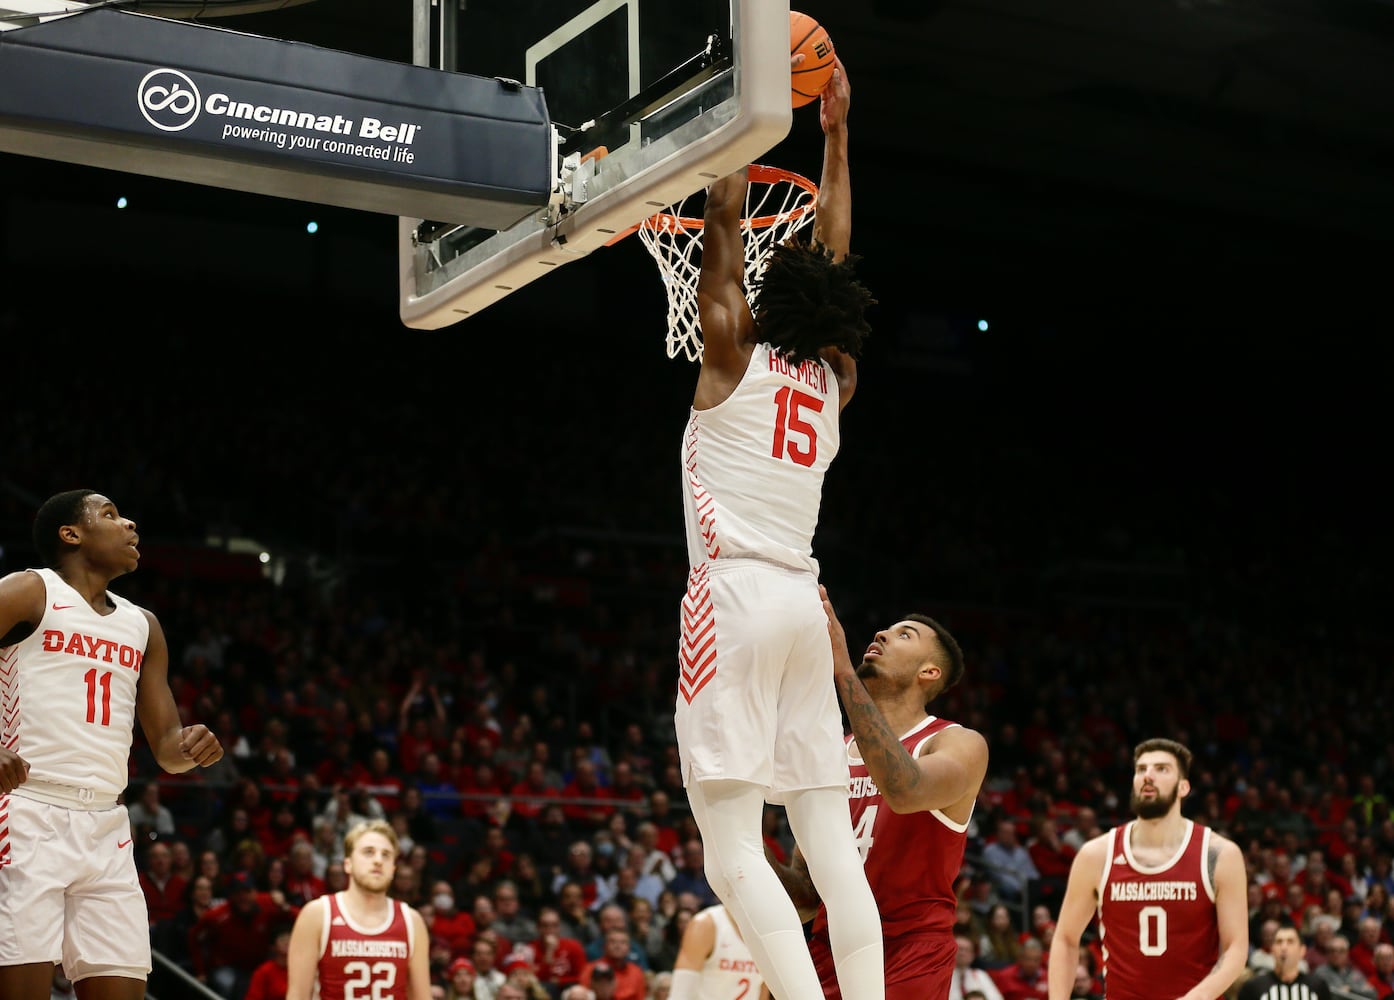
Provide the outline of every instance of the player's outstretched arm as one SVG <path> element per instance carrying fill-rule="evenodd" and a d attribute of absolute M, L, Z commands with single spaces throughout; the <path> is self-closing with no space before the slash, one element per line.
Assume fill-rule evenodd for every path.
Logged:
<path fill-rule="evenodd" d="M 835 685 L 846 712 L 861 755 L 888 808 L 899 814 L 950 808 L 976 796 L 986 773 L 988 754 L 986 741 L 979 732 L 959 727 L 945 730 L 934 738 L 929 752 L 915 758 L 906 750 L 852 666 L 845 635 L 824 586 L 820 585 L 820 595 L 828 622 L 829 639 L 832 646 Z"/>
<path fill-rule="evenodd" d="M 825 134 L 824 156 L 812 239 L 833 252 L 834 259 L 841 260 L 850 249 L 851 205 L 847 120 L 850 104 L 850 88 L 845 68 L 839 58 L 835 57 L 834 71 L 821 96 L 820 121 Z"/>
<path fill-rule="evenodd" d="M 708 189 L 705 207 L 701 265 L 697 285 L 697 306 L 703 346 L 702 372 L 707 378 L 738 379 L 743 375 L 755 337 L 754 319 L 746 296 L 744 277 L 745 259 L 744 240 L 740 225 L 748 187 L 748 166 L 717 181 Z"/>
<path fill-rule="evenodd" d="M 1244 970 L 1247 961 L 1249 937 L 1246 869 L 1241 851 L 1235 843 L 1216 834 L 1211 835 L 1211 851 L 1213 860 L 1212 883 L 1214 887 L 1219 937 L 1220 957 L 1212 972 L 1185 994 L 1182 1000 L 1208 1000 L 1223 995 Z"/>
<path fill-rule="evenodd" d="M 429 956 L 430 948 L 430 938 L 428 929 L 422 916 L 415 908 L 408 908 L 409 918 L 413 925 L 413 949 L 409 958 L 408 975 L 408 1000 L 431 1000 L 431 980 Z"/>
<path fill-rule="evenodd" d="M 151 625 L 146 650 L 142 663 L 137 696 L 137 712 L 145 736 L 159 765 L 169 773 L 182 773 L 196 766 L 207 766 L 221 759 L 224 750 L 214 734 L 201 724 L 184 727 L 168 683 L 168 649 L 163 631 L 156 617 L 151 612 L 142 610 Z"/>
<path fill-rule="evenodd" d="M 1072 992 L 1079 960 L 1080 941 L 1097 908 L 1097 886 L 1103 871 L 1103 865 L 1109 846 L 1109 833 L 1085 843 L 1072 862 L 1066 890 L 1057 919 L 1048 960 L 1048 1000 L 1068 1000 Z"/>
<path fill-rule="evenodd" d="M 678 954 L 674 962 L 670 1000 L 698 1000 L 701 993 L 701 972 L 715 945 L 716 931 L 714 922 L 710 914 L 703 912 L 694 916 L 685 929 Z"/>
<path fill-rule="evenodd" d="M 320 944 L 327 905 L 326 898 L 322 897 L 306 904 L 295 919 L 289 944 L 287 965 L 288 985 L 286 1000 L 311 1000 L 317 976 Z"/>

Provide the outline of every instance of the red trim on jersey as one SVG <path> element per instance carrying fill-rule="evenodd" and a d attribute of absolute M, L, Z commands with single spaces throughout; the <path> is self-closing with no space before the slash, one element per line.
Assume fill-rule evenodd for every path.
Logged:
<path fill-rule="evenodd" d="M 679 693 L 690 704 L 697 695 L 716 675 L 716 644 L 714 607 L 710 593 L 707 566 L 703 563 L 690 571 L 688 589 L 682 601 Z"/>

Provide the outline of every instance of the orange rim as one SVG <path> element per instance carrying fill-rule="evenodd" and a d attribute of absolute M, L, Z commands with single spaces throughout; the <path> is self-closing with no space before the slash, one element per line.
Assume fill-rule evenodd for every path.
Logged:
<path fill-rule="evenodd" d="M 765 165 L 753 164 L 748 168 L 749 181 L 771 185 L 783 182 L 799 187 L 815 198 L 787 212 L 758 216 L 742 220 L 742 227 L 750 229 L 767 228 L 782 219 L 799 219 L 814 208 L 818 191 L 817 185 L 808 178 L 789 170 Z M 657 231 L 672 230 L 679 228 L 690 231 L 703 229 L 704 222 L 702 218 L 676 215 L 668 212 L 660 212 L 615 235 L 606 242 L 606 246 L 614 245 L 642 228 Z"/>

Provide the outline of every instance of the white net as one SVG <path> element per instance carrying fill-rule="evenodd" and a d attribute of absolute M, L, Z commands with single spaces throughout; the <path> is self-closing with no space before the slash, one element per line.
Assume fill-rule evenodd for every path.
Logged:
<path fill-rule="evenodd" d="M 659 267 L 668 301 L 666 349 L 669 359 L 683 353 L 690 362 L 701 359 L 702 345 L 697 305 L 697 282 L 700 271 L 703 224 L 701 215 L 687 212 L 689 203 L 695 203 L 704 192 L 697 192 L 640 224 L 638 234 Z M 745 256 L 745 288 L 749 297 L 773 247 L 788 240 L 815 218 L 817 185 L 802 176 L 776 168 L 752 165 L 742 221 Z"/>

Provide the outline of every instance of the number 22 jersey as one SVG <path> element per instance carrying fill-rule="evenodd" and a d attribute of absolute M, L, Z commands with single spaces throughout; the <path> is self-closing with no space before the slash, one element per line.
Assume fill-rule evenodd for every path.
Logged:
<path fill-rule="evenodd" d="M 390 899 L 389 917 L 378 927 L 366 928 L 354 922 L 341 904 L 342 892 L 322 897 L 326 908 L 314 998 L 318 1000 L 406 1000 L 410 957 L 414 946 L 414 927 L 404 903 Z"/>

